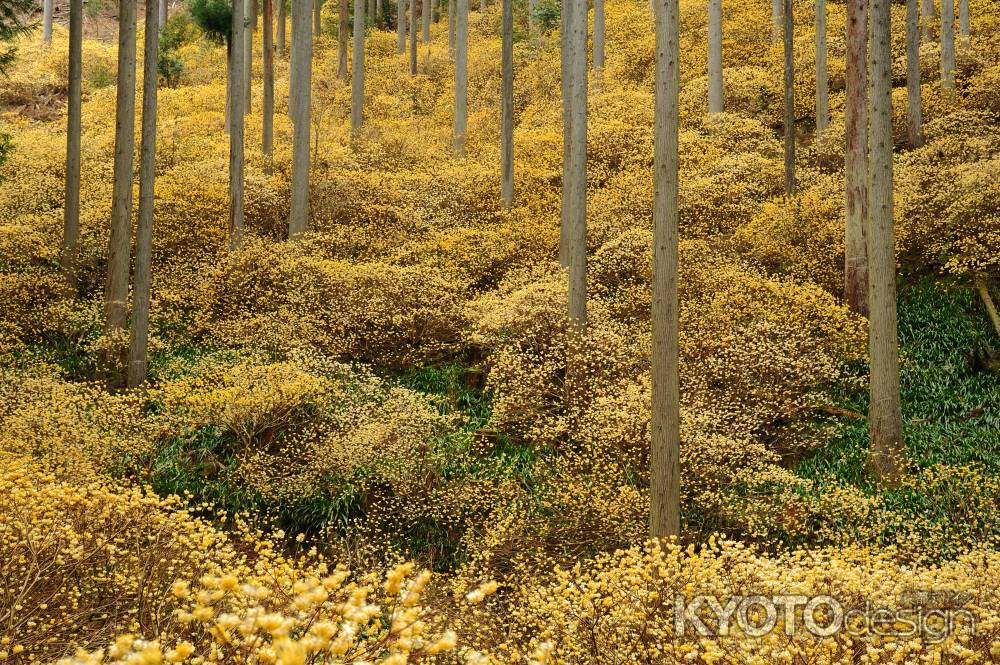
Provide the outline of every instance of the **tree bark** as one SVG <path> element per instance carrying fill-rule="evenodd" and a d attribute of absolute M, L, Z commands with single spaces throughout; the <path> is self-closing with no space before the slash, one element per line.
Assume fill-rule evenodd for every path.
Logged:
<path fill-rule="evenodd" d="M 349 22 L 349 0 L 340 0 L 339 5 L 338 28 L 338 78 L 344 81 L 348 81 L 348 37 L 350 29 Z M 401 54 L 400 41 L 397 37 L 397 49 Z"/>
<path fill-rule="evenodd" d="M 309 203 L 309 162 L 310 140 L 311 82 L 312 36 L 310 29 L 310 0 L 293 0 L 296 4 L 293 11 L 293 32 L 294 38 L 293 47 L 298 54 L 295 114 L 293 133 L 292 187 L 289 223 L 289 237 L 292 238 L 306 231 L 310 212 Z M 356 0 L 355 12 L 360 14 L 362 22 L 362 36 L 364 15 L 362 0 Z M 355 17 L 355 27 L 359 20 Z"/>
<path fill-rule="evenodd" d="M 322 27 L 321 8 L 322 10 L 322 0 L 314 0 L 313 24 L 314 36 L 317 41 L 321 37 Z"/>
<path fill-rule="evenodd" d="M 866 232 L 868 224 L 867 187 L 868 160 L 867 153 L 867 33 L 867 0 L 847 0 L 846 96 L 845 110 L 846 134 L 845 179 L 845 299 L 852 311 L 867 316 L 868 312 L 868 261 Z"/>
<path fill-rule="evenodd" d="M 136 247 L 131 340 L 127 381 L 129 387 L 137 387 L 146 380 L 149 319 L 150 315 L 152 242 L 154 202 L 158 72 L 159 10 L 156 2 L 146 2 L 145 15 L 143 102 L 140 149 L 139 202 L 136 235 Z"/>
<path fill-rule="evenodd" d="M 827 37 L 826 0 L 816 0 L 816 97 L 815 102 L 816 126 L 817 132 L 823 132 L 829 125 L 830 117 L 828 95 Z"/>
<path fill-rule="evenodd" d="M 969 0 L 959 0 L 959 27 L 962 47 L 964 48 L 968 47 L 970 38 L 970 25 L 969 4 Z"/>
<path fill-rule="evenodd" d="M 276 36 L 276 51 L 278 55 L 283 55 L 286 49 L 286 24 L 287 20 L 285 7 L 287 0 L 277 0 Z"/>
<path fill-rule="evenodd" d="M 272 39 L 273 29 L 273 0 L 263 0 L 263 45 L 263 93 L 262 145 L 264 156 L 265 172 L 270 173 L 272 169 L 273 155 L 274 82 L 274 47 Z"/>
<path fill-rule="evenodd" d="M 652 423 L 650 498 L 650 535 L 655 538 L 666 538 L 680 534 L 680 484 L 679 461 L 680 437 L 678 255 L 679 117 L 679 25 L 677 0 L 654 0 L 656 31 L 654 158 L 654 191 L 653 214 L 654 235 L 652 325 Z"/>
<path fill-rule="evenodd" d="M 397 54 L 404 54 L 406 50 L 406 0 L 396 0 L 396 21 L 397 43 Z"/>
<path fill-rule="evenodd" d="M 793 7 L 792 0 L 783 0 L 784 72 L 784 148 L 785 170 L 785 192 L 788 197 L 794 196 L 796 191 L 795 170 L 795 124 L 794 101 L 794 38 Z"/>
<path fill-rule="evenodd" d="M 709 26 L 708 31 L 708 58 L 709 90 L 708 109 L 710 114 L 723 112 L 724 107 L 723 94 L 722 49 L 722 0 L 709 0 L 708 13 Z"/>
<path fill-rule="evenodd" d="M 563 151 L 559 257 L 560 265 L 566 268 L 570 268 L 570 230 L 571 226 L 569 218 L 570 205 L 569 201 L 570 193 L 572 138 L 572 81 L 573 43 L 572 36 L 575 4 L 574 0 L 563 1 L 560 30 L 561 50 L 561 84 L 563 131 Z"/>
<path fill-rule="evenodd" d="M 933 40 L 933 26 L 936 21 L 936 12 L 934 0 L 921 0 L 921 21 L 922 37 L 924 41 L 929 42 Z"/>
<path fill-rule="evenodd" d="M 513 139 L 513 0 L 502 0 L 502 93 L 501 114 L 502 118 L 501 145 L 501 200 L 504 207 L 508 208 L 512 205 L 514 198 L 514 162 Z"/>
<path fill-rule="evenodd" d="M 136 67 L 136 0 L 121 0 L 119 14 L 118 64 L 116 106 L 116 126 L 113 173 L 113 189 L 106 289 L 105 294 L 105 318 L 104 333 L 109 345 L 104 354 L 104 366 L 109 386 L 117 389 L 124 384 L 123 368 L 127 347 L 123 337 L 126 330 L 131 247 L 132 179 L 133 175 Z"/>
<path fill-rule="evenodd" d="M 243 13 L 243 3 L 238 0 L 233 3 L 231 60 L 229 77 L 231 81 L 231 114 L 229 172 L 229 248 L 236 251 L 242 245 L 244 229 L 244 142 L 245 122 L 244 105 L 246 101 L 243 95 L 244 89 L 241 83 L 244 79 L 243 75 L 245 50 L 239 46 L 243 43 L 243 33 L 246 29 Z"/>
<path fill-rule="evenodd" d="M 409 0 L 410 6 L 410 25 L 409 23 L 410 37 L 409 70 L 411 75 L 417 74 L 417 37 L 418 25 L 417 21 L 418 11 L 418 4 L 421 0 Z"/>
<path fill-rule="evenodd" d="M 594 21 L 592 51 L 593 49 L 593 63 L 594 69 L 598 72 L 603 71 L 605 63 L 605 32 L 606 28 L 605 13 L 605 0 L 593 0 Z"/>
<path fill-rule="evenodd" d="M 940 39 L 941 53 L 941 76 L 942 88 L 946 91 L 953 91 L 955 86 L 955 61 L 954 16 L 954 0 L 941 0 L 941 35 Z"/>
<path fill-rule="evenodd" d="M 43 0 L 43 41 L 45 45 L 50 45 L 52 40 L 53 18 L 53 0 Z"/>
<path fill-rule="evenodd" d="M 382 0 L 376 0 L 375 7 L 375 12 L 372 18 L 372 24 L 377 25 L 381 20 L 383 12 L 383 7 Z"/>
<path fill-rule="evenodd" d="M 893 154 L 891 93 L 892 89 L 890 25 L 890 0 L 871 0 L 871 110 L 869 142 L 869 204 L 870 228 L 868 237 L 870 270 L 870 321 L 869 326 L 870 366 L 870 464 L 885 484 L 894 485 L 900 481 L 903 470 L 904 451 L 902 437 L 896 313 L 896 265 L 893 223 Z"/>
<path fill-rule="evenodd" d="M 919 13 L 918 0 L 907 0 L 906 38 L 907 72 L 907 99 L 908 141 L 911 148 L 915 148 L 923 145 L 922 126 L 921 82 L 919 54 L 920 48 Z"/>
<path fill-rule="evenodd" d="M 243 30 L 244 58 L 244 102 L 243 109 L 245 115 L 249 115 L 251 110 L 252 88 L 253 50 L 252 31 L 248 28 Z M 251 9 L 251 0 L 243 0 L 243 5 L 244 23 L 248 25 Z"/>
<path fill-rule="evenodd" d="M 456 45 L 456 17 L 457 7 L 456 0 L 448 0 L 448 35 L 449 53 L 454 56 Z"/>
<path fill-rule="evenodd" d="M 465 155 L 465 145 L 467 129 L 468 43 L 468 22 L 469 0 L 455 0 L 456 10 L 456 40 L 455 73 L 455 104 L 453 138 L 453 150 L 455 155 L 460 157 Z"/>
<path fill-rule="evenodd" d="M 68 80 L 67 142 L 63 240 L 60 255 L 62 269 L 69 295 L 74 295 L 77 291 L 77 269 L 80 223 L 81 128 L 82 66 L 83 0 L 70 0 Z"/>
<path fill-rule="evenodd" d="M 422 26 L 422 42 L 425 44 L 430 41 L 431 5 L 431 0 L 423 0 L 421 12 Z"/>
<path fill-rule="evenodd" d="M 771 0 L 772 15 L 771 38 L 771 43 L 777 43 L 781 40 L 783 28 L 782 26 L 783 6 L 783 0 Z"/>
<path fill-rule="evenodd" d="M 161 33 L 168 19 L 168 0 L 159 0 L 158 23 L 159 29 Z"/>
<path fill-rule="evenodd" d="M 364 58 L 365 20 L 363 4 L 360 0 L 355 4 L 353 45 L 352 94 L 352 103 L 351 120 L 352 136 L 356 137 L 357 133 L 362 128 L 363 118 L 364 90 L 364 71 L 365 67 Z"/>

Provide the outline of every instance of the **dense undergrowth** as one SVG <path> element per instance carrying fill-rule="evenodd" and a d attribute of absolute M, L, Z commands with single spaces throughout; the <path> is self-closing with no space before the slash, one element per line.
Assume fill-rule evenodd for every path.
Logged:
<path fill-rule="evenodd" d="M 240 252 L 225 251 L 227 139 L 223 133 L 224 49 L 203 39 L 180 11 L 170 20 L 169 73 L 160 92 L 150 383 L 144 390 L 111 394 L 100 385 L 96 359 L 114 340 L 101 338 L 101 303 L 111 183 L 114 48 L 86 39 L 81 286 L 68 296 L 59 275 L 66 36 L 58 27 L 52 49 L 28 41 L 18 68 L 0 86 L 4 121 L 17 130 L 14 151 L 0 171 L 0 655 L 9 662 L 49 661 L 75 653 L 80 663 L 236 662 L 439 662 L 702 663 L 994 662 L 1000 655 L 1000 515 L 1000 343 L 970 282 L 1000 273 L 1000 12 L 988 0 L 971 0 L 973 42 L 960 50 L 957 97 L 938 88 L 936 42 L 921 48 L 926 146 L 896 153 L 897 248 L 902 270 L 899 315 L 908 475 L 900 488 L 880 488 L 867 474 L 866 322 L 840 302 L 843 243 L 843 4 L 829 3 L 832 128 L 813 136 L 812 2 L 796 7 L 796 84 L 799 196 L 782 197 L 781 46 L 767 42 L 768 2 L 756 0 L 726 4 L 726 114 L 705 118 L 704 3 L 682 1 L 681 272 L 682 491 L 684 528 L 680 543 L 646 544 L 648 501 L 653 36 L 646 2 L 608 2 L 608 67 L 590 91 L 588 392 L 571 413 L 564 402 L 566 280 L 557 263 L 561 149 L 558 31 L 529 33 L 521 9 L 516 49 L 516 204 L 508 211 L 498 204 L 499 7 L 488 6 L 471 18 L 469 156 L 451 157 L 451 76 L 445 22 L 435 23 L 413 78 L 389 31 L 368 30 L 365 129 L 353 143 L 348 128 L 349 88 L 337 81 L 332 7 L 316 52 L 310 233 L 285 242 L 290 160 L 286 60 L 278 60 L 275 170 L 263 171 L 258 88 L 247 128 L 247 242 Z M 978 624 L 941 639 L 772 633 L 759 639 L 674 634 L 674 594 L 831 594 L 846 604 L 893 604 L 907 588 L 966 592 Z M 903 5 L 894 5 L 894 52 L 903 84 Z M 905 88 L 894 91 L 897 139 L 904 138 Z"/>

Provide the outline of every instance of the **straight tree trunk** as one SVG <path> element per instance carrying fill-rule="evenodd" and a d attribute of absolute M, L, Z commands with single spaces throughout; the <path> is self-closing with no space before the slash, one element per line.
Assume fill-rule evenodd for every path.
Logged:
<path fill-rule="evenodd" d="M 830 117 L 828 95 L 827 37 L 826 0 L 816 0 L 816 19 L 815 23 L 816 35 L 816 95 L 815 104 L 816 126 L 817 132 L 823 132 L 829 125 Z"/>
<path fill-rule="evenodd" d="M 501 150 L 501 200 L 505 208 L 509 208 L 512 204 L 514 199 L 514 161 L 513 138 L 513 0 L 502 0 L 502 98 L 501 109 L 502 113 Z"/>
<path fill-rule="evenodd" d="M 126 333 L 131 247 L 132 181 L 133 174 L 136 70 L 136 0 L 121 0 L 119 12 L 119 31 L 116 109 L 116 126 L 113 173 L 113 191 L 105 300 L 105 316 L 104 333 L 110 345 L 103 356 L 109 387 L 118 388 L 124 384 L 123 365 L 127 351 L 127 344 L 123 338 Z"/>
<path fill-rule="evenodd" d="M 52 40 L 53 20 L 53 0 L 43 0 L 43 41 L 45 45 L 50 45 Z"/>
<path fill-rule="evenodd" d="M 950 92 L 955 88 L 955 66 L 954 11 L 954 0 L 941 0 L 941 35 L 940 39 L 941 49 L 941 80 L 943 89 Z"/>
<path fill-rule="evenodd" d="M 321 36 L 322 29 L 321 16 L 322 0 L 314 0 L 313 27 L 315 39 L 318 41 Z"/>
<path fill-rule="evenodd" d="M 785 170 L 785 192 L 788 197 L 794 196 L 796 191 L 795 172 L 795 124 L 794 101 L 794 46 L 793 37 L 794 25 L 792 0 L 783 0 L 784 70 L 784 148 Z"/>
<path fill-rule="evenodd" d="M 168 0 L 159 0 L 158 25 L 161 32 L 166 24 L 168 17 Z"/>
<path fill-rule="evenodd" d="M 871 110 L 869 142 L 869 206 L 870 316 L 869 325 L 870 367 L 870 465 L 885 484 L 896 485 L 902 479 L 904 455 L 900 398 L 896 305 L 896 264 L 893 222 L 893 155 L 891 94 L 892 90 L 890 18 L 890 0 L 871 0 Z"/>
<path fill-rule="evenodd" d="M 448 37 L 449 53 L 454 56 L 456 45 L 456 17 L 457 7 L 456 0 L 448 0 Z"/>
<path fill-rule="evenodd" d="M 287 20 L 286 13 L 286 0 L 277 0 L 276 36 L 275 38 L 276 44 L 276 51 L 278 55 L 284 55 L 286 48 L 286 24 Z"/>
<path fill-rule="evenodd" d="M 572 68 L 574 43 L 572 37 L 575 4 L 574 0 L 567 0 L 563 3 L 560 29 L 561 49 L 561 84 L 563 131 L 563 151 L 559 257 L 560 265 L 566 268 L 570 268 L 570 232 L 571 226 L 569 217 L 570 205 L 570 195 L 572 136 L 572 82 L 573 72 Z"/>
<path fill-rule="evenodd" d="M 262 42 L 263 54 L 263 94 L 262 144 L 266 172 L 271 173 L 273 158 L 273 128 L 274 106 L 274 47 L 272 39 L 273 29 L 273 0 L 263 0 L 263 33 Z"/>
<path fill-rule="evenodd" d="M 782 33 L 783 29 L 782 25 L 783 9 L 783 0 L 771 0 L 772 15 L 771 38 L 771 43 L 777 43 L 781 41 Z"/>
<path fill-rule="evenodd" d="M 528 21 L 529 33 L 533 35 L 537 29 L 537 20 L 535 14 L 538 0 L 528 0 Z"/>
<path fill-rule="evenodd" d="M 431 6 L 431 0 L 423 0 L 421 13 L 422 23 L 422 42 L 426 44 L 430 41 Z"/>
<path fill-rule="evenodd" d="M 962 48 L 968 48 L 970 37 L 970 25 L 969 4 L 969 0 L 959 0 L 959 23 L 961 42 Z"/>
<path fill-rule="evenodd" d="M 363 121 L 364 83 L 365 64 L 364 59 L 365 19 L 363 8 L 363 2 L 356 0 L 354 19 L 353 51 L 352 88 L 352 102 L 351 121 L 352 135 L 356 137 L 357 133 L 361 129 Z"/>
<path fill-rule="evenodd" d="M 456 8 L 456 25 L 455 106 L 453 138 L 453 150 L 455 155 L 461 157 L 465 155 L 465 144 L 467 129 L 468 44 L 468 22 L 469 0 L 455 0 Z"/>
<path fill-rule="evenodd" d="M 397 52 L 399 54 L 404 54 L 406 50 L 406 0 L 396 0 L 396 10 Z M 346 2 L 346 0 L 341 1 Z"/>
<path fill-rule="evenodd" d="M 367 5 L 366 16 L 370 22 L 371 26 L 375 24 L 375 0 L 368 0 Z"/>
<path fill-rule="evenodd" d="M 338 28 L 338 78 L 346 82 L 348 79 L 348 36 L 350 28 L 348 20 L 349 16 L 349 0 L 340 0 L 339 5 Z M 401 53 L 399 40 L 397 35 L 397 50 Z"/>
<path fill-rule="evenodd" d="M 934 0 L 921 0 L 921 28 L 923 40 L 929 43 L 933 38 L 933 27 L 937 19 Z"/>
<path fill-rule="evenodd" d="M 868 171 L 867 142 L 868 106 L 867 81 L 867 0 L 847 0 L 846 83 L 845 119 L 846 125 L 845 188 L 845 299 L 852 311 L 867 316 L 868 312 L 868 261 L 866 232 L 868 225 L 867 185 Z"/>
<path fill-rule="evenodd" d="M 251 0 L 250 7 L 250 25 L 253 32 L 256 32 L 258 29 L 258 17 L 259 9 L 258 0 Z"/>
<path fill-rule="evenodd" d="M 417 74 L 417 37 L 418 25 L 417 21 L 418 11 L 418 4 L 421 0 L 409 0 L 410 8 L 410 25 L 409 23 L 410 37 L 409 70 L 411 75 Z"/>
<path fill-rule="evenodd" d="M 232 36 L 226 42 L 226 61 L 227 65 L 226 76 L 225 103 L 224 112 L 224 131 L 228 136 L 231 132 L 232 104 L 232 97 L 233 83 L 231 74 L 232 70 L 233 49 L 232 44 Z"/>
<path fill-rule="evenodd" d="M 722 49 L 722 0 L 709 0 L 708 13 L 709 24 L 708 29 L 708 58 L 709 90 L 708 109 L 710 114 L 723 112 L 724 107 L 723 96 Z"/>
<path fill-rule="evenodd" d="M 666 538 L 680 534 L 679 450 L 680 446 L 679 350 L 678 258 L 679 114 L 679 13 L 677 0 L 654 0 L 656 31 L 654 158 L 653 247 L 652 356 L 651 372 L 652 386 L 652 425 L 650 495 L 650 535 L 655 538 Z"/>
<path fill-rule="evenodd" d="M 148 1 L 145 7 L 145 16 L 143 100 L 140 149 L 139 200 L 136 235 L 136 247 L 131 336 L 127 382 L 129 387 L 137 387 L 146 380 L 149 319 L 150 315 L 152 242 L 154 202 L 158 73 L 159 9 L 156 2 Z"/>
<path fill-rule="evenodd" d="M 375 9 L 375 13 L 372 19 L 373 25 L 378 24 L 381 20 L 383 12 L 383 5 L 382 0 L 376 0 Z"/>
<path fill-rule="evenodd" d="M 294 26 L 293 31 L 294 38 L 293 47 L 298 53 L 296 97 L 293 137 L 292 184 L 291 204 L 289 220 L 289 237 L 291 238 L 306 231 L 310 212 L 309 203 L 309 163 L 310 141 L 311 80 L 312 36 L 310 29 L 310 0 L 292 0 L 296 3 L 293 13 Z M 361 14 L 362 28 L 362 36 L 364 15 L 362 0 L 357 0 L 354 12 Z M 358 18 L 354 18 L 357 27 Z"/>
<path fill-rule="evenodd" d="M 301 97 L 298 93 L 300 67 L 299 63 L 300 53 L 295 46 L 297 26 L 302 22 L 296 19 L 295 14 L 300 9 L 295 0 L 289 0 L 289 11 L 291 15 L 290 23 L 291 31 L 289 42 L 289 75 L 288 108 L 289 119 L 294 122 L 297 101 Z M 308 29 L 312 19 L 308 19 L 304 21 Z M 311 5 L 309 5 L 309 12 L 311 15 Z"/>
<path fill-rule="evenodd" d="M 605 63 L 605 32 L 606 28 L 605 13 L 605 0 L 594 0 L 593 7 L 594 14 L 593 41 L 592 47 L 593 51 L 593 63 L 594 69 L 598 72 L 603 71 Z"/>
<path fill-rule="evenodd" d="M 63 241 L 61 251 L 61 265 L 69 294 L 77 293 L 77 263 L 80 227 L 81 126 L 82 67 L 83 0 L 70 0 L 68 81 L 67 143 Z"/>
<path fill-rule="evenodd" d="M 238 250 L 242 244 L 244 229 L 244 142 L 245 122 L 244 105 L 246 101 L 243 95 L 244 89 L 241 83 L 244 79 L 243 75 L 245 50 L 239 46 L 243 43 L 243 33 L 246 29 L 243 13 L 243 3 L 238 0 L 233 3 L 232 28 L 232 42 L 230 70 L 231 90 L 232 97 L 229 166 L 229 250 Z"/>
<path fill-rule="evenodd" d="M 907 0 L 906 38 L 907 72 L 907 99 L 908 141 L 911 148 L 915 148 L 923 145 L 922 126 L 922 112 L 920 64 L 919 57 L 920 46 L 919 13 L 918 0 Z"/>
<path fill-rule="evenodd" d="M 252 71 L 253 67 L 252 63 L 253 51 L 252 30 L 248 29 L 243 29 L 244 59 L 244 102 L 243 109 L 245 115 L 249 115 L 250 111 L 252 95 Z M 243 0 L 244 23 L 247 24 L 249 15 L 251 10 L 251 0 Z"/>

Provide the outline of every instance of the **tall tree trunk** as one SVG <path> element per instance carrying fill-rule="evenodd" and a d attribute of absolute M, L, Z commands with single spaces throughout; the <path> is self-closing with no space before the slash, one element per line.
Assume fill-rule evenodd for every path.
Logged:
<path fill-rule="evenodd" d="M 168 0 L 159 0 L 158 22 L 159 30 L 162 31 L 168 19 Z"/>
<path fill-rule="evenodd" d="M 795 124 L 794 101 L 794 47 L 793 34 L 794 28 L 793 5 L 792 0 L 783 0 L 784 70 L 784 149 L 785 171 L 785 192 L 787 196 L 794 196 L 796 191 L 795 172 Z"/>
<path fill-rule="evenodd" d="M 145 8 L 144 66 L 143 99 L 140 150 L 139 201 L 136 234 L 136 247 L 131 336 L 127 381 L 129 387 L 137 387 L 146 380 L 149 319 L 150 315 L 152 242 L 154 202 L 158 72 L 159 10 L 156 2 L 148 1 Z"/>
<path fill-rule="evenodd" d="M 565 269 L 570 267 L 570 225 L 569 215 L 572 127 L 572 81 L 573 43 L 572 36 L 575 4 L 574 0 L 565 0 L 562 4 L 560 35 L 561 45 L 561 82 L 563 137 L 562 189 L 561 194 L 559 262 Z"/>
<path fill-rule="evenodd" d="M 921 0 L 921 21 L 922 37 L 924 41 L 931 42 L 933 38 L 933 27 L 937 20 L 936 11 L 934 0 Z"/>
<path fill-rule="evenodd" d="M 538 0 L 528 0 L 528 4 L 527 8 L 528 12 L 528 21 L 529 33 L 533 35 L 537 29 L 537 25 L 536 12 Z"/>
<path fill-rule="evenodd" d="M 397 54 L 404 54 L 406 50 L 406 0 L 396 0 L 396 8 Z"/>
<path fill-rule="evenodd" d="M 348 20 L 349 14 L 349 0 L 339 0 L 338 33 L 338 78 L 344 81 L 348 81 L 348 37 L 350 28 Z M 397 50 L 402 53 L 398 36 L 397 38 Z"/>
<path fill-rule="evenodd" d="M 317 41 L 321 37 L 322 27 L 321 11 L 322 5 L 322 0 L 314 0 L 313 24 L 314 36 Z"/>
<path fill-rule="evenodd" d="M 311 82 L 312 36 L 310 29 L 310 0 L 293 0 L 296 4 L 293 11 L 293 47 L 298 54 L 295 114 L 293 121 L 292 189 L 289 222 L 289 238 L 293 237 L 307 230 L 310 211 L 309 204 L 309 162 L 310 140 Z M 355 12 L 361 14 L 362 28 L 362 36 L 364 15 L 362 0 L 356 0 Z M 354 18 L 357 27 L 358 18 Z"/>
<path fill-rule="evenodd" d="M 226 61 L 227 65 L 226 76 L 225 103 L 224 112 L 224 130 L 227 135 L 231 134 L 232 101 L 233 92 L 232 69 L 232 61 L 233 57 L 232 36 L 226 40 Z"/>
<path fill-rule="evenodd" d="M 365 21 L 362 0 L 356 0 L 354 19 L 352 83 L 352 100 L 351 121 L 352 135 L 356 137 L 357 133 L 362 128 L 363 118 L 364 88 L 364 73 L 365 68 L 364 57 Z"/>
<path fill-rule="evenodd" d="M 421 0 L 409 0 L 410 8 L 410 25 L 409 23 L 410 37 L 409 70 L 411 75 L 417 74 L 417 37 L 418 25 L 417 21 L 418 11 L 418 4 Z"/>
<path fill-rule="evenodd" d="M 286 49 L 286 25 L 287 21 L 286 12 L 286 0 L 277 0 L 276 35 L 276 51 L 278 55 L 283 55 Z"/>
<path fill-rule="evenodd" d="M 907 72 L 907 106 L 908 128 L 908 141 L 911 148 L 915 148 L 923 145 L 922 126 L 921 81 L 919 56 L 920 46 L 919 15 L 918 0 L 907 0 L 906 38 Z"/>
<path fill-rule="evenodd" d="M 514 161 L 513 138 L 513 0 L 502 0 L 502 95 L 501 112 L 502 119 L 501 126 L 501 200 L 504 207 L 508 208 L 512 205 L 514 197 Z"/>
<path fill-rule="evenodd" d="M 119 30 L 115 144 L 114 155 L 112 204 L 105 303 L 105 318 L 104 333 L 109 345 L 104 355 L 104 365 L 109 385 L 114 389 L 124 384 L 123 365 L 128 346 L 123 338 L 126 333 L 131 245 L 132 188 L 134 141 L 136 68 L 136 0 L 121 0 L 119 12 Z"/>
<path fill-rule="evenodd" d="M 605 32 L 606 28 L 605 13 L 605 0 L 593 0 L 594 21 L 593 34 L 593 67 L 598 72 L 603 71 L 605 63 Z"/>
<path fill-rule="evenodd" d="M 679 453 L 680 441 L 678 257 L 678 189 L 679 167 L 678 145 L 679 125 L 679 35 L 678 0 L 654 0 L 656 31 L 654 158 L 653 248 L 652 357 L 651 371 L 652 387 L 652 430 L 650 500 L 650 532 L 652 537 L 664 538 L 680 534 Z"/>
<path fill-rule="evenodd" d="M 873 469 L 887 485 L 899 484 L 903 470 L 903 449 L 898 356 L 896 304 L 896 264 L 893 223 L 893 155 L 891 94 L 892 90 L 890 14 L 890 0 L 871 0 L 871 110 L 869 142 L 869 205 L 870 225 L 868 238 L 870 269 L 870 310 L 869 337 L 871 372 L 870 381 L 870 462 Z"/>
<path fill-rule="evenodd" d="M 941 0 L 941 35 L 940 39 L 941 51 L 941 76 L 942 88 L 949 92 L 955 89 L 955 61 L 954 16 L 954 0 Z"/>
<path fill-rule="evenodd" d="M 448 37 L 449 53 L 454 56 L 456 45 L 456 19 L 457 5 L 456 0 L 448 0 Z"/>
<path fill-rule="evenodd" d="M 244 144 L 245 122 L 244 106 L 246 101 L 243 95 L 243 75 L 245 50 L 239 46 L 243 43 L 243 33 L 246 29 L 243 13 L 243 3 L 238 0 L 233 3 L 231 60 L 230 67 L 231 93 L 232 99 L 229 165 L 229 246 L 231 250 L 239 249 L 243 241 L 244 227 Z"/>
<path fill-rule="evenodd" d="M 708 58 L 709 90 L 708 109 L 710 114 L 723 112 L 724 107 L 723 96 L 722 45 L 722 0 L 709 0 L 708 13 Z"/>
<path fill-rule="evenodd" d="M 43 0 L 43 41 L 45 45 L 50 45 L 52 40 L 53 20 L 53 0 Z"/>
<path fill-rule="evenodd" d="M 845 119 L 846 125 L 845 186 L 845 298 L 852 311 L 868 316 L 868 261 L 866 232 L 868 224 L 867 185 L 868 171 L 867 142 L 868 104 L 867 81 L 867 41 L 868 37 L 867 0 L 847 0 L 846 83 Z"/>
<path fill-rule="evenodd" d="M 772 20 L 771 27 L 771 43 L 778 43 L 781 39 L 782 34 L 783 0 L 771 0 L 771 16 Z"/>
<path fill-rule="evenodd" d="M 270 173 L 272 169 L 273 157 L 273 128 L 274 106 L 274 47 L 272 39 L 273 29 L 273 0 L 263 0 L 263 36 L 262 40 L 263 56 L 263 99 L 262 144 L 265 166 L 265 172 Z"/>
<path fill-rule="evenodd" d="M 244 59 L 244 105 L 243 107 L 245 115 L 249 115 L 251 110 L 252 88 L 253 51 L 252 30 L 248 29 L 243 29 Z M 247 24 L 251 8 L 251 0 L 243 0 L 244 23 Z"/>
<path fill-rule="evenodd" d="M 816 38 L 816 95 L 815 104 L 816 126 L 817 132 L 822 132 L 829 126 L 830 114 L 829 110 L 828 91 L 827 42 L 826 0 L 816 0 L 816 18 L 815 22 Z"/>
<path fill-rule="evenodd" d="M 376 0 L 375 9 L 375 13 L 372 20 L 373 25 L 377 24 L 381 21 L 383 12 L 383 5 L 382 0 Z"/>
<path fill-rule="evenodd" d="M 467 127 L 468 47 L 468 22 L 469 0 L 455 0 L 456 8 L 456 33 L 455 80 L 455 104 L 453 138 L 453 151 L 456 156 L 464 156 Z"/>
<path fill-rule="evenodd" d="M 296 115 L 296 105 L 301 96 L 298 93 L 300 67 L 299 62 L 300 52 L 295 45 L 297 27 L 302 23 L 294 17 L 299 8 L 295 0 L 289 0 L 289 6 L 291 34 L 289 40 L 289 78 L 288 101 L 288 118 L 294 122 Z M 305 19 L 305 24 L 309 29 L 310 19 Z M 311 4 L 309 11 L 311 15 Z"/>
<path fill-rule="evenodd" d="M 426 44 L 430 41 L 431 6 L 431 0 L 423 0 L 421 13 L 422 23 L 422 42 Z"/>
<path fill-rule="evenodd" d="M 368 0 L 367 4 L 366 15 L 371 25 L 375 25 L 375 0 Z"/>
<path fill-rule="evenodd" d="M 968 47 L 970 38 L 970 25 L 969 4 L 969 0 L 959 0 L 959 23 L 961 42 L 962 47 L 964 48 Z"/>
<path fill-rule="evenodd" d="M 81 131 L 82 63 L 83 0 L 70 0 L 68 80 L 67 144 L 63 242 L 61 249 L 61 265 L 69 294 L 75 294 L 77 290 L 77 268 L 80 222 Z"/>

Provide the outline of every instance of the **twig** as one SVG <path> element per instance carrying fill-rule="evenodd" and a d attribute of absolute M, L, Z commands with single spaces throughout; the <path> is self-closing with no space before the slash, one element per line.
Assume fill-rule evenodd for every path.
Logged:
<path fill-rule="evenodd" d="M 978 273 L 975 278 L 975 284 L 977 289 L 990 317 L 996 332 L 1000 336 L 1000 316 L 990 294 L 986 279 Z"/>

